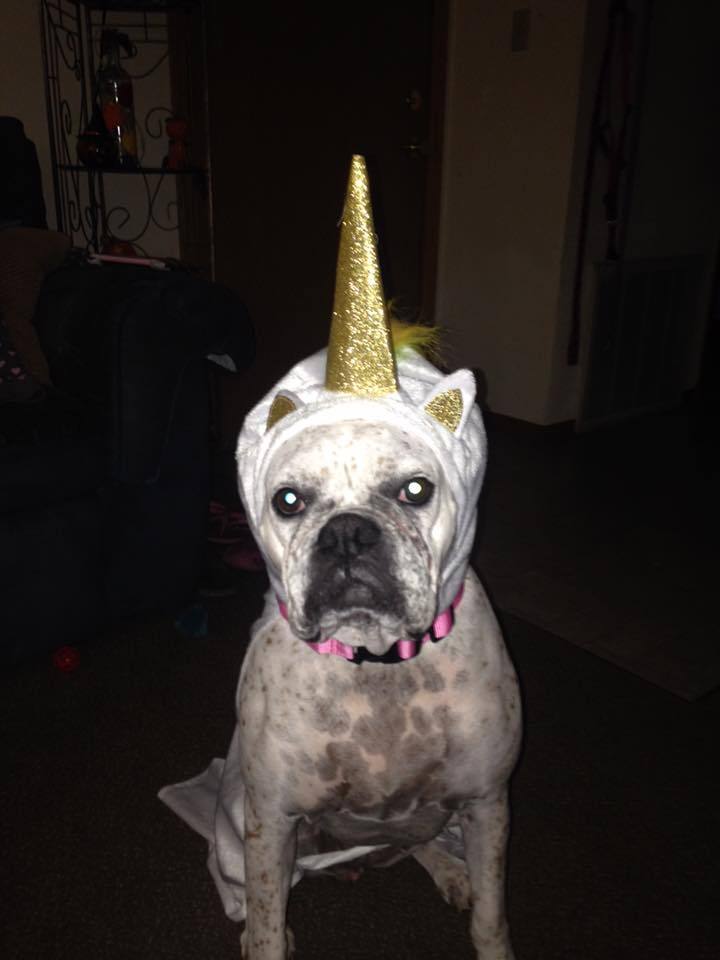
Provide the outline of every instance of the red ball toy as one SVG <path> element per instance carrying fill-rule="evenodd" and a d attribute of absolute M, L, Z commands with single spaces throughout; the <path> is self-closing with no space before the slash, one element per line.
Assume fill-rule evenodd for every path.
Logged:
<path fill-rule="evenodd" d="M 74 646 L 67 645 L 59 648 L 53 653 L 53 663 L 55 668 L 63 672 L 72 672 L 79 666 L 80 658 L 79 651 Z"/>

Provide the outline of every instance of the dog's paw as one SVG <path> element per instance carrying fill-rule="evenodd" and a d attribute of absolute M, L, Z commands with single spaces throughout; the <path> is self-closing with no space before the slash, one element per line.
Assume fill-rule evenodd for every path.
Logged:
<path fill-rule="evenodd" d="M 413 856 L 430 874 L 436 886 L 446 902 L 460 911 L 470 908 L 472 900 L 470 882 L 465 862 L 451 855 L 435 842 L 431 842 L 415 850 Z"/>
<path fill-rule="evenodd" d="M 466 867 L 462 862 L 455 865 L 449 865 L 438 872 L 434 879 L 437 887 L 446 902 L 460 911 L 469 910 L 472 901 L 470 883 Z"/>
<path fill-rule="evenodd" d="M 291 960 L 295 952 L 295 940 L 294 935 L 290 927 L 286 927 L 285 931 L 286 937 L 286 954 L 287 960 Z M 247 947 L 247 927 L 242 930 L 240 937 L 241 957 L 245 960 L 250 957 Z"/>

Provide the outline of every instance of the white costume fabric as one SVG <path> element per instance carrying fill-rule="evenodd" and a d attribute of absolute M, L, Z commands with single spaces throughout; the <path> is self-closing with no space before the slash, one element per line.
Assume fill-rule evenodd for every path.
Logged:
<path fill-rule="evenodd" d="M 267 468 L 276 450 L 291 437 L 313 425 L 352 421 L 393 424 L 416 436 L 419 442 L 429 446 L 442 464 L 456 502 L 456 526 L 454 540 L 442 570 L 437 612 L 448 607 L 463 583 L 475 531 L 476 507 L 486 463 L 486 439 L 480 412 L 474 401 L 474 379 L 466 369 L 446 376 L 412 349 L 405 349 L 397 360 L 398 392 L 379 398 L 367 399 L 325 389 L 325 350 L 297 364 L 247 416 L 236 447 L 240 490 L 252 531 L 262 549 L 262 517 L 270 498 L 264 484 Z M 239 781 L 234 738 L 226 761 L 216 758 L 204 773 L 186 782 L 164 787 L 159 796 L 171 809 L 209 842 L 208 866 L 228 917 L 239 922 L 245 918 L 244 869 L 241 840 L 235 827 L 242 824 L 243 784 L 235 786 L 232 821 L 219 799 L 223 780 Z M 454 435 L 423 409 L 436 394 L 453 389 L 462 391 L 463 415 Z M 297 858 L 293 884 L 308 870 L 320 870 L 341 862 L 351 861 L 377 848 L 362 846 Z M 289 397 L 297 409 L 266 430 L 268 411 L 279 392 Z M 462 856 L 462 842 L 457 824 L 451 821 L 438 837 L 455 856 Z M 268 620 L 279 615 L 275 598 L 269 593 L 263 617 L 254 625 L 253 636 Z M 273 590 L 282 601 L 286 599 L 279 571 L 267 567 Z"/>
<path fill-rule="evenodd" d="M 312 426 L 357 420 L 397 426 L 417 436 L 419 442 L 431 448 L 444 469 L 456 502 L 457 516 L 455 536 L 443 573 L 438 602 L 438 611 L 449 606 L 463 582 L 475 531 L 477 501 L 483 481 L 486 458 L 486 437 L 479 408 L 474 404 L 475 384 L 471 371 L 461 370 L 446 376 L 413 349 L 402 350 L 397 362 L 398 392 L 371 399 L 327 390 L 324 385 L 326 351 L 322 350 L 294 366 L 248 415 L 238 440 L 237 455 L 240 490 L 252 531 L 262 549 L 262 536 L 259 529 L 269 500 L 264 481 L 267 468 L 276 450 L 291 437 Z M 459 388 L 463 399 L 463 417 L 454 435 L 423 409 L 437 394 Z M 278 393 L 288 396 L 299 409 L 284 417 L 269 431 L 265 426 L 270 408 Z M 279 598 L 286 601 L 284 588 L 276 570 L 268 569 L 272 586 Z"/>
<path fill-rule="evenodd" d="M 240 491 L 251 529 L 260 548 L 264 551 L 266 520 L 273 492 L 267 488 L 268 469 L 283 445 L 311 427 L 350 424 L 378 424 L 409 434 L 419 447 L 429 448 L 442 471 L 455 504 L 453 537 L 446 553 L 438 562 L 439 573 L 435 615 L 448 609 L 464 584 L 476 524 L 476 504 L 485 470 L 486 440 L 480 412 L 475 403 L 474 377 L 467 369 L 445 376 L 411 347 L 401 348 L 395 357 L 382 288 L 365 165 L 362 158 L 354 156 L 342 222 L 330 347 L 298 363 L 248 415 L 238 440 L 237 457 Z M 245 918 L 244 807 L 245 786 L 240 766 L 240 734 L 237 726 L 225 761 L 216 759 L 200 777 L 162 789 L 160 798 L 209 842 L 208 864 L 228 916 L 237 921 Z M 357 858 L 378 847 L 359 846 L 327 853 L 298 856 L 292 882 L 296 882 L 305 870 L 316 870 Z M 281 616 L 277 601 L 288 602 L 282 575 L 265 552 L 271 586 L 262 617 L 253 627 L 253 638 Z M 456 856 L 462 856 L 462 843 L 454 816 L 437 837 Z M 398 669 L 393 666 L 371 664 L 374 669 Z M 300 641 L 285 633 L 290 645 Z M 363 663 L 346 668 L 363 671 Z"/>

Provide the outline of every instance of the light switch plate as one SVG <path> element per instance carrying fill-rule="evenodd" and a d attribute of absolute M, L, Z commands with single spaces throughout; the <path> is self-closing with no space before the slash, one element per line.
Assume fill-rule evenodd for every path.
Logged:
<path fill-rule="evenodd" d="M 511 49 L 514 52 L 521 52 L 529 49 L 530 30 L 530 24 L 531 12 L 529 8 L 522 8 L 514 11 L 512 16 Z"/>

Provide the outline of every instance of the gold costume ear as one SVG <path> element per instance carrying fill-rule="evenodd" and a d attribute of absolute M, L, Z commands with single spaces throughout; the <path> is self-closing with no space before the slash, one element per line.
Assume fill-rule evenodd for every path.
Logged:
<path fill-rule="evenodd" d="M 458 388 L 452 388 L 437 395 L 424 406 L 425 411 L 453 434 L 456 432 L 461 423 L 464 407 L 462 391 Z"/>
<path fill-rule="evenodd" d="M 476 389 L 474 376 L 468 369 L 462 369 L 441 378 L 422 403 L 422 408 L 425 413 L 432 417 L 452 434 L 457 437 L 461 436 L 468 418 L 472 412 L 475 401 Z"/>
<path fill-rule="evenodd" d="M 398 386 L 392 338 L 383 291 L 365 159 L 356 154 L 352 159 L 342 218 L 331 329 L 327 353 L 325 386 L 327 390 L 342 392 L 364 397 L 380 397 L 397 392 Z"/>
<path fill-rule="evenodd" d="M 266 430 L 270 429 L 280 420 L 297 409 L 296 404 L 287 396 L 280 393 L 273 400 L 268 413 L 266 424 Z"/>

